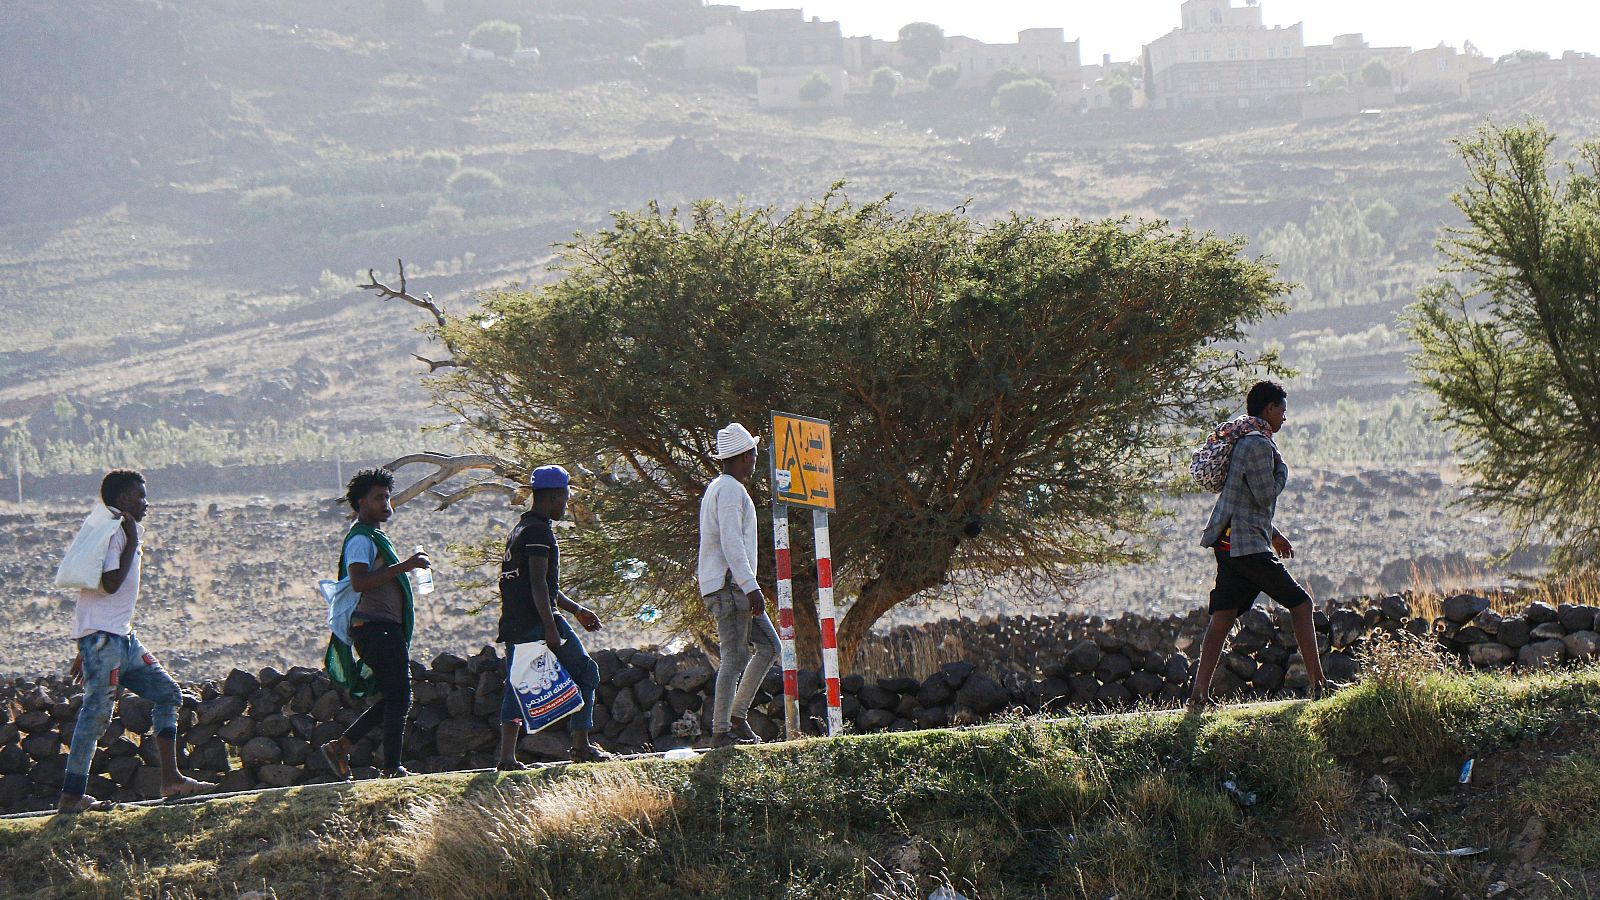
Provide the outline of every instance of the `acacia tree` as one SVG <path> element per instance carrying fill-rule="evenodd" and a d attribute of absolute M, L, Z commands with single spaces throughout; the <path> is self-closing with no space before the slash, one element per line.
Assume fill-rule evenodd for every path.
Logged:
<path fill-rule="evenodd" d="M 1070 584 L 1086 566 L 1133 559 L 1156 492 L 1169 480 L 1178 427 L 1211 423 L 1217 400 L 1235 398 L 1241 379 L 1261 363 L 1217 344 L 1242 339 L 1246 326 L 1281 309 L 1283 286 L 1266 266 L 1241 257 L 1241 242 L 1148 224 L 1040 220 L 1015 216 L 982 225 L 957 212 L 900 211 L 887 199 L 859 206 L 834 192 L 789 213 L 706 201 L 685 215 L 651 206 L 563 246 L 553 282 L 539 289 L 492 291 L 469 316 L 440 316 L 437 331 L 453 352 L 429 383 L 493 455 L 531 466 L 557 460 L 578 466 L 577 527 L 565 544 L 563 575 L 591 597 L 632 605 L 646 598 L 688 628 L 706 625 L 695 578 L 699 497 L 714 473 L 714 429 L 733 419 L 759 430 L 773 407 L 831 420 L 840 507 L 831 528 L 835 581 L 847 608 L 839 627 L 840 657 L 847 667 L 872 624 L 896 605 L 956 578 L 977 587 L 1021 571 L 1054 585 Z M 796 606 L 802 654 L 815 653 L 817 638 L 809 534 L 795 533 Z M 762 518 L 763 573 L 772 573 L 768 484 L 759 476 L 751 484 Z"/>
<path fill-rule="evenodd" d="M 1468 168 L 1469 184 L 1452 197 L 1467 223 L 1448 231 L 1440 247 L 1447 257 L 1443 280 L 1428 287 L 1408 313 L 1409 330 L 1420 347 L 1411 364 L 1419 379 L 1438 399 L 1438 418 L 1453 431 L 1464 466 L 1474 481 L 1473 503 L 1510 512 L 1524 545 L 1533 526 L 1546 527 L 1562 544 L 1556 562 L 1567 569 L 1595 567 L 1600 558 L 1600 372 L 1600 142 L 1584 143 L 1565 166 L 1566 180 L 1551 179 L 1553 135 L 1538 124 L 1500 129 L 1488 127 L 1456 145 Z"/>

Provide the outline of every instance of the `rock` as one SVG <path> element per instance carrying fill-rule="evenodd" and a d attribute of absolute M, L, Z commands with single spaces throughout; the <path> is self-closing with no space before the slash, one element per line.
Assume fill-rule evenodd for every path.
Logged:
<path fill-rule="evenodd" d="M 242 697 L 234 695 L 226 695 L 202 702 L 198 710 L 197 720 L 199 724 L 213 724 L 223 722 L 233 718 L 243 713 L 246 707 L 246 700 Z"/>
<path fill-rule="evenodd" d="M 282 751 L 277 742 L 270 738 L 257 736 L 245 743 L 239 750 L 239 757 L 242 764 L 249 767 L 254 767 L 279 762 L 282 758 Z"/>
<path fill-rule="evenodd" d="M 1285 670 L 1282 665 L 1267 663 L 1259 666 L 1249 681 L 1256 690 L 1266 692 L 1272 692 L 1280 689 L 1283 685 Z"/>
<path fill-rule="evenodd" d="M 1561 604 L 1558 610 L 1558 620 L 1562 628 L 1568 633 L 1594 630 L 1596 615 L 1595 607 L 1585 605 Z"/>
<path fill-rule="evenodd" d="M 297 766 L 276 763 L 261 765 L 257 771 L 257 777 L 261 783 L 270 787 L 286 787 L 299 783 L 303 775 L 303 770 Z"/>
<path fill-rule="evenodd" d="M 1401 594 L 1389 594 L 1380 599 L 1377 608 L 1382 617 L 1397 621 L 1403 621 L 1410 618 L 1412 614 L 1411 608 L 1408 601 Z"/>
<path fill-rule="evenodd" d="M 1099 664 L 1103 655 L 1098 645 L 1088 640 L 1078 640 L 1069 645 L 1061 660 L 1062 665 L 1068 672 L 1079 673 L 1093 672 Z"/>
<path fill-rule="evenodd" d="M 1125 681 L 1124 685 L 1132 694 L 1138 697 L 1148 697 L 1153 695 L 1162 688 L 1164 681 L 1161 677 L 1150 672 L 1142 670 L 1131 674 Z"/>
<path fill-rule="evenodd" d="M 1360 614 L 1348 609 L 1340 609 L 1333 612 L 1329 619 L 1329 636 L 1332 646 L 1339 649 L 1347 647 L 1359 640 L 1365 634 L 1365 620 Z"/>
<path fill-rule="evenodd" d="M 1487 632 L 1475 625 L 1468 625 L 1456 633 L 1454 640 L 1460 645 L 1470 645 L 1485 642 L 1491 639 Z"/>
<path fill-rule="evenodd" d="M 255 729 L 257 735 L 272 738 L 282 737 L 290 733 L 292 726 L 288 716 L 275 713 L 257 722 Z"/>
<path fill-rule="evenodd" d="M 433 671 L 443 673 L 453 673 L 466 667 L 468 661 L 457 655 L 449 653 L 439 653 L 431 662 L 430 667 Z"/>
<path fill-rule="evenodd" d="M 1486 609 L 1473 619 L 1473 624 L 1491 636 L 1497 635 L 1499 627 L 1503 620 L 1502 615 L 1493 609 Z"/>
<path fill-rule="evenodd" d="M 228 674 L 223 683 L 222 690 L 225 695 L 247 698 L 261 685 L 257 676 L 236 668 Z"/>
<path fill-rule="evenodd" d="M 869 709 L 893 710 L 899 704 L 899 695 L 878 685 L 864 685 L 858 694 L 859 699 L 863 706 Z"/>
<path fill-rule="evenodd" d="M 228 761 L 227 747 L 221 740 L 213 739 L 197 747 L 188 754 L 188 766 L 204 771 L 225 771 L 229 768 Z"/>
<path fill-rule="evenodd" d="M 1334 652 L 1322 656 L 1322 664 L 1325 678 L 1334 681 L 1347 683 L 1355 680 L 1359 673 L 1359 665 L 1355 659 L 1343 652 Z"/>
<path fill-rule="evenodd" d="M 1591 630 L 1580 630 L 1567 635 L 1563 639 L 1567 658 L 1583 661 L 1591 661 L 1600 656 L 1600 635 Z"/>
<path fill-rule="evenodd" d="M 841 692 L 845 694 L 858 694 L 865 685 L 865 677 L 858 674 L 851 674 L 841 678 L 839 682 Z"/>
<path fill-rule="evenodd" d="M 1557 621 L 1559 615 L 1557 610 L 1548 604 L 1541 601 L 1537 601 L 1527 604 L 1521 616 L 1534 626 L 1545 623 Z"/>
<path fill-rule="evenodd" d="M 1484 597 L 1468 594 L 1458 594 L 1446 598 L 1443 603 L 1443 614 L 1446 619 L 1464 625 L 1489 607 L 1490 601 Z"/>
<path fill-rule="evenodd" d="M 990 714 L 1005 708 L 1010 699 L 1007 692 L 996 682 L 981 673 L 968 675 L 956 696 L 956 704 L 981 716 Z"/>
<path fill-rule="evenodd" d="M 344 705 L 343 699 L 337 690 L 329 690 L 316 700 L 309 712 L 310 716 L 317 722 L 331 722 Z"/>
<path fill-rule="evenodd" d="M 608 710 L 613 721 L 625 725 L 630 723 L 640 716 L 642 709 L 631 690 L 621 690 Z"/>
<path fill-rule="evenodd" d="M 947 724 L 949 720 L 945 707 L 938 706 L 922 707 L 914 712 L 912 718 L 921 728 L 928 728 L 941 727 Z"/>
<path fill-rule="evenodd" d="M 1551 640 L 1560 640 L 1566 633 L 1558 621 L 1550 621 L 1535 626 L 1532 630 L 1530 639 L 1534 641 Z"/>
<path fill-rule="evenodd" d="M 659 654 L 648 650 L 636 650 L 633 655 L 630 661 L 631 665 L 648 671 L 653 670 L 660 658 Z"/>
<path fill-rule="evenodd" d="M 1534 670 L 1552 667 L 1559 664 L 1565 656 L 1565 643 L 1561 640 L 1540 640 L 1528 644 L 1519 651 L 1517 659 L 1518 668 Z"/>
<path fill-rule="evenodd" d="M 954 697 L 954 692 L 941 674 L 936 672 L 923 682 L 916 695 L 917 704 L 924 708 L 938 707 L 947 704 Z"/>
<path fill-rule="evenodd" d="M 961 661 L 957 661 L 943 664 L 939 670 L 939 674 L 943 676 L 946 682 L 952 690 L 959 689 L 972 674 L 976 670 L 972 663 Z"/>
<path fill-rule="evenodd" d="M 1253 676 L 1257 667 L 1256 661 L 1250 657 L 1234 651 L 1225 651 L 1220 659 L 1221 665 L 1241 678 L 1247 680 Z"/>
<path fill-rule="evenodd" d="M 878 686 L 901 695 L 915 692 L 921 685 L 916 679 L 905 676 L 891 676 L 879 679 Z"/>
<path fill-rule="evenodd" d="M 1510 853 L 1517 862 L 1523 865 L 1528 865 L 1538 856 L 1548 831 L 1547 825 L 1542 818 L 1535 816 L 1529 819 L 1511 844 Z"/>
<path fill-rule="evenodd" d="M 649 672 L 641 668 L 630 666 L 620 670 L 610 683 L 619 688 L 627 688 L 639 683 L 648 679 Z"/>
<path fill-rule="evenodd" d="M 16 722 L 17 727 L 22 733 L 33 734 L 48 731 L 54 728 L 54 720 L 49 710 L 29 710 L 18 716 Z"/>
<path fill-rule="evenodd" d="M 686 712 L 701 710 L 704 701 L 701 695 L 697 693 L 693 693 L 672 688 L 667 690 L 666 699 L 677 715 L 681 715 Z M 898 696 L 894 694 L 896 704 L 898 701 Z"/>
<path fill-rule="evenodd" d="M 1102 684 L 1093 698 L 1098 702 L 1107 705 L 1118 705 L 1125 704 L 1133 699 L 1133 694 L 1126 685 L 1119 683 Z"/>
<path fill-rule="evenodd" d="M 856 723 L 859 730 L 865 733 L 877 732 L 887 730 L 895 720 L 894 712 L 880 708 L 866 708 L 858 719 Z"/>
<path fill-rule="evenodd" d="M 1070 689 L 1070 702 L 1076 704 L 1083 704 L 1092 701 L 1099 690 L 1100 684 L 1092 675 L 1082 674 L 1069 675 L 1068 682 Z"/>
<path fill-rule="evenodd" d="M 1103 683 L 1108 683 L 1120 681 L 1127 677 L 1133 670 L 1132 661 L 1121 652 L 1104 654 L 1094 672 L 1097 678 Z"/>
<path fill-rule="evenodd" d="M 21 748 L 28 756 L 41 761 L 49 757 L 55 756 L 63 743 L 60 735 L 54 731 L 37 733 L 24 738 L 21 743 Z"/>
<path fill-rule="evenodd" d="M 648 715 L 648 728 L 653 740 L 671 736 L 671 728 L 674 721 L 674 716 L 671 706 L 663 701 L 652 706 Z"/>
<path fill-rule="evenodd" d="M 454 718 L 445 720 L 437 728 L 434 734 L 435 744 L 439 754 L 445 756 L 458 756 L 490 747 L 497 738 L 495 731 L 486 723 L 481 720 L 469 718 Z"/>
<path fill-rule="evenodd" d="M 1164 671 L 1165 680 L 1169 683 L 1180 684 L 1188 680 L 1190 672 L 1190 661 L 1184 653 L 1177 653 L 1168 658 Z"/>
<path fill-rule="evenodd" d="M 706 666 L 693 666 L 675 673 L 670 680 L 670 687 L 677 690 L 688 692 L 694 692 L 699 690 L 707 684 L 715 674 L 713 670 Z"/>
<path fill-rule="evenodd" d="M 641 708 L 648 709 L 664 697 L 666 689 L 652 680 L 645 680 L 634 685 L 632 690 Z"/>
<path fill-rule="evenodd" d="M 1267 613 L 1259 608 L 1252 608 L 1238 618 L 1238 623 L 1243 629 L 1267 638 L 1275 637 L 1276 627 Z"/>
<path fill-rule="evenodd" d="M 1468 649 L 1467 655 L 1471 664 L 1477 667 L 1488 668 L 1504 666 L 1517 658 L 1517 651 L 1502 643 L 1490 641 L 1471 645 Z"/>
<path fill-rule="evenodd" d="M 1531 638 L 1531 626 L 1527 620 L 1520 616 L 1511 616 L 1502 619 L 1496 635 L 1498 641 L 1513 649 L 1519 649 L 1528 643 Z"/>

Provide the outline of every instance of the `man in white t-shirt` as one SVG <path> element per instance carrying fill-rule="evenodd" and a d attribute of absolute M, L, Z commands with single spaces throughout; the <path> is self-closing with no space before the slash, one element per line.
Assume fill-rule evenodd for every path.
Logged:
<path fill-rule="evenodd" d="M 178 769 L 176 757 L 177 717 L 182 698 L 179 687 L 134 635 L 131 623 L 140 588 L 142 549 L 142 521 L 148 509 L 144 476 L 134 471 L 116 470 L 104 477 L 101 488 L 102 501 L 121 519 L 122 527 L 112 537 L 104 560 L 100 590 L 80 590 L 71 637 L 78 644 L 78 660 L 74 666 L 84 680 L 84 697 L 71 742 L 58 809 L 66 813 L 108 809 L 112 804 L 87 795 L 87 780 L 98 740 L 109 724 L 115 689 L 126 688 L 154 703 L 152 718 L 162 775 L 162 797 L 185 796 L 212 791 L 217 785 L 184 776 Z"/>
<path fill-rule="evenodd" d="M 761 741 L 747 721 L 747 710 L 779 651 L 778 637 L 768 617 L 756 576 L 758 539 L 755 506 L 744 484 L 755 471 L 757 439 L 740 423 L 732 423 L 717 433 L 715 456 L 723 471 L 705 490 L 700 509 L 699 588 L 706 606 L 716 622 L 721 657 L 715 687 L 712 721 L 713 748 Z"/>

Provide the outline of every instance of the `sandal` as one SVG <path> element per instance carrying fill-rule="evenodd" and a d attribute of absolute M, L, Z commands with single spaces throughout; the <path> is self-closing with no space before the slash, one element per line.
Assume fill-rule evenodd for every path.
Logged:
<path fill-rule="evenodd" d="M 108 800 L 101 800 L 86 794 L 78 798 L 77 802 L 69 806 L 58 806 L 58 814 L 78 814 L 86 812 L 101 812 L 110 811 L 116 808 L 116 802 Z"/>
<path fill-rule="evenodd" d="M 409 771 L 402 766 L 389 770 L 380 770 L 378 778 L 383 779 L 404 778 L 413 776 L 415 773 Z"/>
<path fill-rule="evenodd" d="M 576 763 L 600 763 L 612 761 L 617 757 L 592 743 L 582 748 L 573 748 L 570 753 L 571 760 Z"/>
<path fill-rule="evenodd" d="M 163 785 L 161 791 L 163 799 L 172 799 L 196 796 L 212 793 L 216 790 L 217 784 L 203 781 L 185 776 L 174 786 Z"/>
<path fill-rule="evenodd" d="M 349 754 L 335 749 L 335 741 L 329 741 L 321 745 L 320 752 L 332 772 L 340 779 L 347 782 L 352 780 L 352 774 L 349 762 Z"/>

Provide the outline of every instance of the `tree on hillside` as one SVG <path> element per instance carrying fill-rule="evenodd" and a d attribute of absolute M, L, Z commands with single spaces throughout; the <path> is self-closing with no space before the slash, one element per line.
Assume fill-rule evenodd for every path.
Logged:
<path fill-rule="evenodd" d="M 1020 571 L 1057 587 L 1073 583 L 1086 567 L 1136 557 L 1128 536 L 1144 533 L 1154 495 L 1172 474 L 1169 453 L 1194 433 L 1177 427 L 1211 423 L 1215 402 L 1236 399 L 1240 379 L 1258 363 L 1219 346 L 1243 338 L 1248 325 L 1281 310 L 1282 283 L 1240 253 L 1242 243 L 1149 224 L 1044 221 L 1014 216 L 984 225 L 955 212 L 898 211 L 887 199 L 860 206 L 834 193 L 789 213 L 705 201 L 686 214 L 657 209 L 616 214 L 612 225 L 563 246 L 551 285 L 487 293 L 478 313 L 437 317 L 452 357 L 429 382 L 437 400 L 457 414 L 503 473 L 559 461 L 579 472 L 574 531 L 564 544 L 563 571 L 574 587 L 627 608 L 650 602 L 687 628 L 706 625 L 694 577 L 699 496 L 717 469 L 711 457 L 714 430 L 731 418 L 761 431 L 770 408 L 791 410 L 832 420 L 840 504 L 831 535 L 835 579 L 848 606 L 838 633 L 845 666 L 874 622 L 907 599 L 952 581 L 976 589 Z M 817 635 L 809 531 L 795 526 L 796 608 L 803 653 L 815 654 Z M 767 478 L 751 484 L 762 517 L 763 574 L 772 576 Z"/>
<path fill-rule="evenodd" d="M 898 91 L 902 80 L 901 74 L 890 67 L 884 66 L 872 71 L 869 81 L 869 92 L 873 100 L 882 103 L 886 103 L 894 97 Z"/>
<path fill-rule="evenodd" d="M 1054 86 L 1038 77 L 1007 82 L 995 92 L 992 104 L 995 111 L 1009 118 L 1030 118 L 1040 115 L 1050 107 L 1055 98 Z"/>
<path fill-rule="evenodd" d="M 1113 108 L 1125 111 L 1131 107 L 1135 94 L 1135 90 L 1131 83 L 1124 77 L 1112 81 L 1107 90 L 1107 96 Z"/>
<path fill-rule="evenodd" d="M 1371 88 L 1379 88 L 1390 87 L 1393 83 L 1393 73 L 1389 66 L 1381 59 L 1372 59 L 1362 66 L 1357 75 L 1364 86 Z"/>
<path fill-rule="evenodd" d="M 521 47 L 521 26 L 502 20 L 490 20 L 479 24 L 469 34 L 467 41 L 468 45 L 475 48 L 492 52 L 499 56 L 508 58 L 514 56 Z"/>
<path fill-rule="evenodd" d="M 797 92 L 797 96 L 801 101 L 809 103 L 816 103 L 830 96 L 833 91 L 833 84 L 831 80 L 825 73 L 819 71 L 813 73 L 801 86 Z"/>
<path fill-rule="evenodd" d="M 943 29 L 938 25 L 927 22 L 913 22 L 902 26 L 898 33 L 901 53 L 924 69 L 939 64 L 944 48 L 945 38 Z"/>
<path fill-rule="evenodd" d="M 641 58 L 647 68 L 658 71 L 676 71 L 685 68 L 688 62 L 687 47 L 681 40 L 662 40 L 647 43 L 642 49 Z"/>
<path fill-rule="evenodd" d="M 959 67 L 952 65 L 940 65 L 934 67 L 928 72 L 926 80 L 930 88 L 940 91 L 947 91 L 955 87 L 959 83 L 961 75 Z"/>
<path fill-rule="evenodd" d="M 1459 453 L 1474 482 L 1473 504 L 1510 513 L 1525 543 L 1533 527 L 1545 529 L 1562 543 L 1556 561 L 1567 569 L 1600 568 L 1600 398 L 1600 141 L 1582 144 L 1564 168 L 1565 180 L 1551 178 L 1553 135 L 1539 124 L 1507 128 L 1487 127 L 1456 145 L 1468 169 L 1468 184 L 1452 198 L 1467 224 L 1450 230 L 1440 246 L 1448 259 L 1441 281 L 1428 287 L 1408 314 L 1409 327 L 1420 348 L 1412 363 L 1418 377 L 1439 400 L 1438 418 L 1453 431 Z"/>

